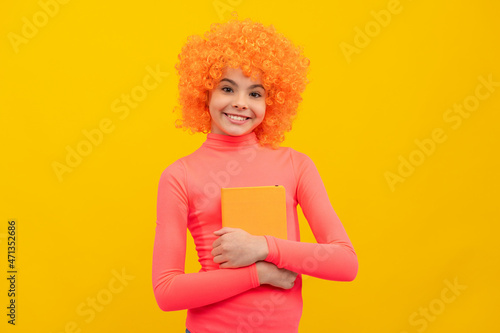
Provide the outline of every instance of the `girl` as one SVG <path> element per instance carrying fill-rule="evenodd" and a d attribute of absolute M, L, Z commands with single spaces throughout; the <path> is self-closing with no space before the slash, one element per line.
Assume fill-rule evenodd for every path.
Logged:
<path fill-rule="evenodd" d="M 239 21 L 236 17 L 223 24 L 213 24 L 204 37 L 191 36 L 180 53 L 178 62 L 181 119 L 176 122 L 176 127 L 207 133 L 206 140 L 199 149 L 173 163 L 164 170 L 159 181 L 152 279 L 155 298 L 163 312 L 187 309 L 186 332 L 194 333 L 215 332 L 297 332 L 302 312 L 301 274 L 334 281 L 351 281 L 356 277 L 358 269 L 357 256 L 343 226 L 331 205 L 325 188 L 316 167 L 309 157 L 291 148 L 278 146 L 284 139 L 284 133 L 289 131 L 307 81 L 308 60 L 299 49 L 271 26 L 266 27 L 249 19 Z M 282 184 L 286 190 L 288 240 L 280 239 L 271 236 L 252 235 L 241 229 L 221 228 L 220 189 L 226 187 L 268 186 Z M 184 274 L 187 228 L 193 237 L 201 266 L 199 273 Z M 300 243 L 296 204 L 301 207 L 318 243 Z"/>

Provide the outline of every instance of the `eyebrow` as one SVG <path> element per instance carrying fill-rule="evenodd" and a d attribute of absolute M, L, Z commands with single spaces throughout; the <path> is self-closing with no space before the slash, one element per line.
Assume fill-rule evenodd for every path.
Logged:
<path fill-rule="evenodd" d="M 229 82 L 237 87 L 238 87 L 238 84 L 234 81 L 230 79 L 226 78 L 225 78 L 220 81 L 221 82 L 225 81 Z M 264 90 L 266 89 L 260 84 L 255 84 L 248 87 L 249 90 L 252 89 L 260 87 L 261 88 Z"/>

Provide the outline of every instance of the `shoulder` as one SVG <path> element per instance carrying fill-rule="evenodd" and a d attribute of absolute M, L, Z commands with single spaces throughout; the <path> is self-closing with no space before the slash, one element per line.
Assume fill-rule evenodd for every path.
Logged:
<path fill-rule="evenodd" d="M 298 181 L 304 180 L 312 175 L 316 175 L 318 172 L 316 165 L 310 157 L 306 153 L 298 151 L 288 146 L 288 152 L 290 155 L 291 164 L 292 164 L 294 172 Z"/>
<path fill-rule="evenodd" d="M 311 163 L 313 163 L 312 159 L 305 153 L 298 151 L 293 148 L 289 147 L 281 147 L 279 148 L 283 148 L 286 153 L 288 153 L 294 165 L 300 165 L 306 163 L 306 164 Z"/>
<path fill-rule="evenodd" d="M 160 183 L 171 179 L 184 180 L 185 178 L 185 171 L 186 173 L 185 166 L 183 161 L 184 157 L 175 161 L 166 167 L 163 171 L 160 176 Z"/>
<path fill-rule="evenodd" d="M 184 156 L 179 158 L 166 167 L 162 172 L 161 177 L 172 176 L 176 177 L 185 176 L 186 170 L 186 166 L 192 161 L 198 162 L 202 150 L 202 146 L 194 151 Z"/>

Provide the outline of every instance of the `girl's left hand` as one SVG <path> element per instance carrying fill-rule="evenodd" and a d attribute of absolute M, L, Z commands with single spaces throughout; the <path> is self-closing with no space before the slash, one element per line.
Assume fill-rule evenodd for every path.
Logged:
<path fill-rule="evenodd" d="M 219 268 L 234 268 L 247 266 L 266 258 L 268 254 L 268 249 L 267 242 L 264 236 L 254 236 L 241 229 L 225 227 L 214 232 L 215 235 L 220 236 L 212 245 L 213 249 L 211 253 L 214 257 L 213 261 L 220 264 Z"/>

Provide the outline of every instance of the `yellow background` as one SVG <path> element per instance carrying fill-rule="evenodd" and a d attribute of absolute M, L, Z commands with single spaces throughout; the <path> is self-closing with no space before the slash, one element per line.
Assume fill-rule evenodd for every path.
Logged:
<path fill-rule="evenodd" d="M 463 1 L 402 0 L 399 5 L 383 0 L 346 2 L 233 0 L 208 1 L 68 1 L 44 22 L 39 1 L 3 1 L 0 7 L 1 208 L 0 215 L 1 281 L 1 332 L 184 332 L 185 311 L 163 313 L 155 303 L 151 282 L 151 267 L 156 211 L 156 193 L 160 173 L 172 162 L 198 148 L 205 139 L 203 134 L 191 135 L 173 127 L 178 78 L 173 65 L 188 35 L 204 33 L 212 23 L 229 19 L 229 10 L 273 26 L 303 48 L 311 61 L 310 81 L 296 121 L 284 144 L 309 155 L 318 167 L 332 202 L 358 253 L 360 269 L 355 281 L 347 283 L 304 277 L 304 310 L 299 332 L 492 332 L 500 329 L 497 318 L 499 310 L 499 160 L 498 155 L 500 90 L 498 85 L 456 129 L 443 118 L 448 109 L 475 95 L 480 76 L 500 83 L 499 2 L 489 0 Z M 6 236 L 8 219 L 16 219 L 18 228 L 17 326 L 7 325 Z M 82 131 L 95 129 L 107 118 L 113 127 L 72 172 L 64 173 L 60 182 L 53 168 L 53 162 L 65 163 L 67 145 L 74 149 L 86 139 Z M 407 178 L 391 187 L 386 179 L 386 172 L 397 173 L 400 159 L 419 155 L 415 140 L 430 139 L 435 128 L 441 128 L 447 137 Z M 112 111 L 112 103 L 141 85 L 149 67 L 168 73 L 127 116 Z M 38 31 L 15 48 L 11 41 L 13 34 L 21 36 L 26 20 L 40 24 Z M 401 10 L 377 31 L 373 13 L 391 8 Z M 369 27 L 372 38 L 347 57 L 340 45 L 361 45 L 358 31 Z M 187 271 L 199 270 L 193 244 L 189 241 Z M 464 286 L 450 302 L 443 302 L 442 294 L 453 298 L 446 281 Z M 302 241 L 315 241 L 305 220 L 301 217 Z M 90 300 L 98 296 L 107 303 L 91 314 Z M 436 315 L 427 320 L 418 312 L 431 307 Z M 114 276 L 123 271 L 129 278 L 121 284 Z"/>

